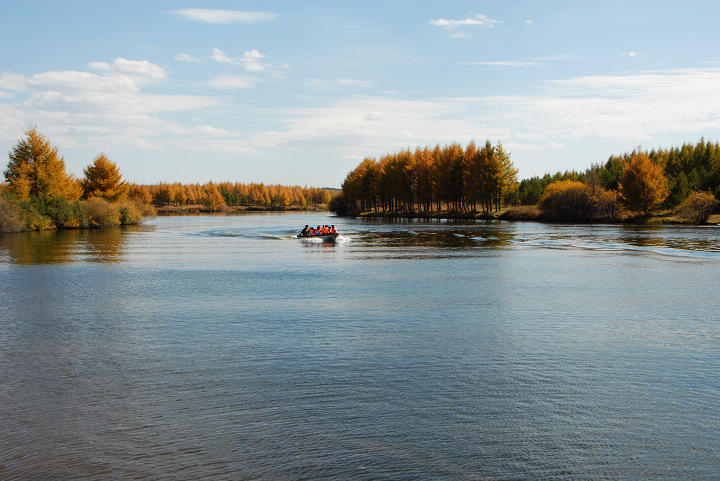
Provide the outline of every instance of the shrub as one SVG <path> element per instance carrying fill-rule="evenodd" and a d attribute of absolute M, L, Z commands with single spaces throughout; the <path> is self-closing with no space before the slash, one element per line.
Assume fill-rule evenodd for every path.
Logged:
<path fill-rule="evenodd" d="M 24 226 L 24 223 L 22 218 L 20 208 L 12 202 L 4 198 L 0 198 L 0 232 L 18 232 L 22 230 Z"/>
<path fill-rule="evenodd" d="M 602 189 L 595 198 L 595 214 L 598 219 L 610 221 L 616 221 L 618 217 L 619 211 L 618 195 L 617 191 Z"/>
<path fill-rule="evenodd" d="M 593 199 L 587 187 L 581 182 L 569 180 L 552 182 L 545 190 L 539 202 L 539 208 L 549 219 L 564 221 L 587 221 L 592 219 L 594 215 L 594 204 Z"/>
<path fill-rule="evenodd" d="M 18 203 L 20 213 L 25 229 L 32 230 L 49 230 L 57 228 L 50 218 L 43 215 L 38 208 L 37 204 L 31 201 L 23 201 Z"/>
<path fill-rule="evenodd" d="M 94 197 L 83 201 L 81 203 L 83 213 L 89 227 L 104 227 L 120 224 L 120 211 L 118 207 L 101 198 Z"/>
<path fill-rule="evenodd" d="M 72 204 L 66 201 L 65 198 L 56 198 L 42 205 L 42 212 L 53 221 L 56 227 L 61 228 L 80 228 L 82 221 L 82 211 L 80 205 L 77 201 Z"/>
<path fill-rule="evenodd" d="M 143 216 L 141 208 L 136 201 L 130 201 L 123 202 L 119 207 L 120 221 L 121 225 L 140 224 L 142 221 Z"/>
<path fill-rule="evenodd" d="M 706 223 L 711 214 L 720 206 L 720 202 L 710 193 L 696 192 L 688 197 L 678 208 L 677 212 L 680 217 L 697 224 L 702 224 Z"/>

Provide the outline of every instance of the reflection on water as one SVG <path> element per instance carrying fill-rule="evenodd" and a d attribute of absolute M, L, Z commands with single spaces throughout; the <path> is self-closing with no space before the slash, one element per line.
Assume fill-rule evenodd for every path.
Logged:
<path fill-rule="evenodd" d="M 56 264 L 80 261 L 105 262 L 120 262 L 123 257 L 123 243 L 128 233 L 140 231 L 149 228 L 140 226 L 123 226 L 99 229 L 79 229 L 33 232 L 0 235 L 0 261 L 4 261 L 19 264 Z"/>
<path fill-rule="evenodd" d="M 337 243 L 318 242 L 314 239 L 296 239 L 297 229 L 271 222 L 250 228 L 225 226 L 191 233 L 191 235 L 209 238 L 231 238 L 266 241 L 291 241 L 309 248 L 323 247 L 332 249 L 343 244 L 364 245 L 368 256 L 387 255 L 397 258 L 437 256 L 482 255 L 492 250 L 527 248 L 590 250 L 643 253 L 655 255 L 703 258 L 720 254 L 720 236 L 716 227 L 607 225 L 573 225 L 487 221 L 401 219 L 392 221 L 374 219 L 347 219 Z M 55 264 L 79 261 L 102 262 L 122 262 L 124 243 L 132 233 L 152 231 L 156 226 L 147 225 L 88 230 L 62 230 L 0 235 L 0 261 L 22 264 Z M 213 225 L 222 225 L 224 217 L 208 216 Z M 184 222 L 192 222 L 192 217 L 185 217 Z M 183 225 L 182 216 L 175 221 Z"/>
<path fill-rule="evenodd" d="M 0 236 L 0 480 L 275 479 L 407 480 L 548 479 L 720 479 L 719 413 L 720 320 L 714 300 L 719 298 L 720 237 L 716 228 L 557 225 L 533 223 L 430 221 L 384 221 L 330 218 L 322 214 L 159 217 L 142 228 L 52 232 Z M 343 241 L 331 245 L 293 237 L 304 224 L 336 224 Z"/>

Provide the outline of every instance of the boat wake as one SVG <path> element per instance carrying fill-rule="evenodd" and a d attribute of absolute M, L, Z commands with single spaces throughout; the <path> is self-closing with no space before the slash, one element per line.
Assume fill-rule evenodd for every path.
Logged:
<path fill-rule="evenodd" d="M 333 243 L 338 244 L 348 242 L 352 239 L 342 235 L 338 235 L 333 241 L 329 241 L 320 236 L 314 237 L 316 236 L 302 237 L 295 237 L 299 240 L 303 242 L 318 244 L 322 244 Z"/>
<path fill-rule="evenodd" d="M 230 237 L 242 239 L 280 240 L 300 240 L 304 242 L 319 243 L 327 243 L 327 241 L 321 237 L 297 237 L 298 232 L 290 232 L 286 231 L 282 232 L 273 231 L 267 232 L 249 232 L 245 230 L 237 229 L 217 229 L 215 230 L 209 230 L 191 234 L 205 237 Z M 336 243 L 350 242 L 350 237 L 340 235 L 333 241 Z"/>

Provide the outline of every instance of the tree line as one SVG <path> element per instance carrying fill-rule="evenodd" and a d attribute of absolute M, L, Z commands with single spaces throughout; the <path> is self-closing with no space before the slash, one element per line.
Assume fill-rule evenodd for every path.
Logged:
<path fill-rule="evenodd" d="M 701 140 L 696 144 L 685 144 L 677 148 L 644 151 L 637 149 L 625 154 L 610 156 L 607 162 L 594 164 L 583 172 L 570 171 L 526 179 L 519 182 L 509 154 L 500 143 L 494 146 L 488 141 L 479 149 L 473 141 L 464 149 L 457 143 L 431 149 L 427 147 L 385 155 L 379 159 L 366 158 L 346 176 L 341 193 L 331 203 L 331 210 L 340 215 L 348 215 L 372 212 L 395 213 L 411 213 L 437 211 L 494 213 L 505 205 L 538 206 L 540 219 L 572 221 L 613 221 L 649 216 L 653 210 L 665 209 L 687 220 L 698 223 L 705 222 L 717 207 L 720 196 L 720 144 Z M 513 214 L 526 218 L 525 210 Z"/>
<path fill-rule="evenodd" d="M 118 167 L 102 152 L 83 170 L 84 177 L 79 179 L 67 173 L 64 159 L 46 137 L 33 126 L 8 154 L 9 160 L 4 175 L 6 183 L 0 184 L 0 232 L 65 228 L 81 228 L 140 223 L 143 217 L 155 214 L 155 207 L 199 205 L 204 210 L 219 211 L 235 206 L 251 206 L 263 208 L 308 208 L 328 205 L 334 190 L 292 186 L 233 183 L 229 182 L 200 184 L 163 183 L 152 185 L 131 184 L 123 179 Z"/>
<path fill-rule="evenodd" d="M 159 208 L 172 207 L 202 206 L 205 210 L 214 211 L 223 210 L 228 207 L 254 207 L 275 209 L 294 208 L 301 209 L 325 206 L 329 203 L 334 193 L 334 189 L 280 185 L 266 185 L 262 183 L 236 183 L 229 182 L 198 184 L 184 184 L 175 182 L 146 185 L 131 184 L 130 189 L 131 196 L 137 197 Z"/>
<path fill-rule="evenodd" d="M 39 133 L 36 128 L 31 128 L 9 153 L 9 161 L 4 172 L 5 183 L 0 186 L 0 232 L 62 228 L 98 227 L 113 225 L 139 223 L 148 210 L 146 206 L 128 197 L 129 185 L 122 177 L 117 166 L 101 152 L 84 171 L 84 178 L 78 179 L 66 172 L 64 159 L 46 137 Z"/>
<path fill-rule="evenodd" d="M 639 149 L 620 155 L 611 155 L 605 163 L 593 164 L 583 172 L 566 172 L 523 180 L 518 187 L 518 197 L 521 204 L 539 206 L 546 216 L 554 219 L 569 220 L 616 220 L 620 217 L 648 216 L 652 210 L 663 209 L 675 212 L 681 217 L 697 223 L 705 222 L 718 205 L 717 200 L 720 196 L 720 144 L 701 140 L 695 144 L 684 144 L 680 147 L 647 151 Z"/>
<path fill-rule="evenodd" d="M 401 213 L 449 210 L 460 212 L 478 212 L 491 213 L 500 209 L 502 204 L 516 202 L 518 182 L 517 177 L 518 172 L 510 160 L 510 154 L 500 143 L 494 146 L 489 140 L 479 148 L 473 140 L 464 149 L 458 142 L 442 146 L 409 149 L 383 156 L 379 159 L 366 158 L 352 171 L 348 173 L 342 185 L 341 194 L 334 198 L 330 206 L 332 211 L 341 215 L 371 211 Z"/>

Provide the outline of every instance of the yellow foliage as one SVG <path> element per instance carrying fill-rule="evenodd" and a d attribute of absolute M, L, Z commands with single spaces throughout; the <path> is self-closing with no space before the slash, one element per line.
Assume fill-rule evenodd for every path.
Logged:
<path fill-rule="evenodd" d="M 669 194 L 668 182 L 660 165 L 653 163 L 647 153 L 634 153 L 629 162 L 623 169 L 619 184 L 619 201 L 630 210 L 646 214 L 665 200 Z"/>
<path fill-rule="evenodd" d="M 34 127 L 26 132 L 26 136 L 10 151 L 7 169 L 4 173 L 10 191 L 21 201 L 39 198 L 46 201 L 59 198 L 65 198 L 69 203 L 77 200 L 81 194 L 81 190 L 76 179 L 66 173 L 64 159 L 58 155 L 58 150 L 42 135 Z"/>
<path fill-rule="evenodd" d="M 118 167 L 105 156 L 102 152 L 96 157 L 91 165 L 84 169 L 85 179 L 81 182 L 84 198 L 98 197 L 103 198 L 111 202 L 122 202 L 127 196 L 129 189 L 128 183 L 122 180 Z"/>
<path fill-rule="evenodd" d="M 121 224 L 120 223 L 120 211 L 118 207 L 104 199 L 95 197 L 82 201 L 81 205 L 87 219 L 88 223 L 91 227 L 103 227 Z"/>

